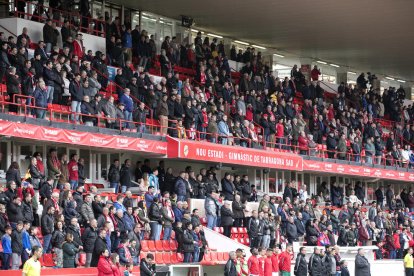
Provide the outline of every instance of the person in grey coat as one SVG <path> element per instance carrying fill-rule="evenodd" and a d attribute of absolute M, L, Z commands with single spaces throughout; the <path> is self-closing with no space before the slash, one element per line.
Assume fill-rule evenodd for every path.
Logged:
<path fill-rule="evenodd" d="M 370 264 L 366 257 L 364 256 L 365 254 L 365 252 L 363 248 L 360 248 L 359 247 L 358 252 L 355 258 L 355 276 L 371 276 L 370 268 Z"/>
<path fill-rule="evenodd" d="M 89 83 L 89 87 L 92 91 L 92 94 L 95 95 L 99 92 L 102 86 L 101 85 L 98 81 L 97 78 L 97 73 L 96 71 L 92 71 L 91 76 L 92 77 L 88 78 Z"/>

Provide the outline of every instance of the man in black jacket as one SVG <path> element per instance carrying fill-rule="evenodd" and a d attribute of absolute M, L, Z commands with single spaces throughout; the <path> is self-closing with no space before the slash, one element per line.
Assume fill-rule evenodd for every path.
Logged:
<path fill-rule="evenodd" d="M 98 235 L 97 230 L 97 223 L 96 219 L 92 219 L 89 224 L 89 225 L 84 231 L 81 238 L 83 244 L 85 248 L 86 258 L 85 267 L 90 267 L 91 265 L 92 257 L 94 250 L 95 243 Z"/>
<path fill-rule="evenodd" d="M 287 180 L 283 195 L 283 199 L 285 202 L 286 198 L 289 198 L 291 203 L 292 201 L 293 203 L 293 194 L 291 186 L 291 183 L 288 181 Z"/>
<path fill-rule="evenodd" d="M 148 253 L 146 257 L 147 258 L 142 258 L 140 264 L 140 275 L 143 276 L 150 276 L 155 275 L 156 271 L 156 267 L 153 254 L 149 253 Z"/>
<path fill-rule="evenodd" d="M 117 193 L 118 193 L 120 178 L 120 172 L 119 165 L 120 163 L 118 159 L 115 159 L 111 165 L 108 172 L 108 180 L 110 184 L 110 188 L 114 188 L 116 194 Z"/>
<path fill-rule="evenodd" d="M 305 228 L 305 224 L 302 219 L 303 217 L 301 212 L 298 212 L 297 215 L 297 217 L 294 222 L 296 226 L 297 231 L 297 235 L 300 241 L 303 241 L 303 238 L 306 231 Z"/>
<path fill-rule="evenodd" d="M 256 248 L 260 245 L 262 236 L 263 234 L 263 222 L 260 218 L 259 220 L 257 209 L 252 212 L 252 216 L 247 225 L 247 231 L 249 236 L 250 242 L 250 247 L 252 248 Z"/>
<path fill-rule="evenodd" d="M 293 217 L 289 217 L 288 222 L 286 228 L 286 230 L 287 238 L 290 244 L 297 241 L 298 239 L 298 234 L 296 225 L 294 222 L 294 221 Z"/>
<path fill-rule="evenodd" d="M 18 221 L 16 225 L 16 229 L 12 232 L 11 238 L 12 258 L 12 270 L 18 270 L 20 265 L 21 256 L 23 249 L 23 245 L 22 241 L 23 237 L 23 223 L 22 221 Z"/>
<path fill-rule="evenodd" d="M 149 208 L 148 213 L 148 217 L 150 221 L 151 233 L 151 240 L 159 240 L 160 238 L 161 231 L 162 227 L 162 217 L 160 208 L 158 204 L 159 200 L 159 198 L 158 197 L 154 197 L 153 202 Z"/>
<path fill-rule="evenodd" d="M 297 256 L 294 268 L 294 275 L 299 276 L 307 276 L 308 274 L 308 265 L 305 257 L 306 253 L 306 249 L 305 247 L 301 247 Z"/>
<path fill-rule="evenodd" d="M 83 245 L 81 237 L 80 229 L 79 225 L 78 220 L 77 218 L 72 218 L 71 220 L 71 224 L 67 227 L 66 232 L 68 235 L 69 233 L 73 235 L 73 243 L 77 249 L 81 250 L 83 249 Z"/>
<path fill-rule="evenodd" d="M 22 210 L 24 218 L 24 221 L 29 222 L 32 224 L 34 220 L 33 208 L 32 203 L 32 197 L 30 193 L 26 193 L 24 200 L 22 203 Z"/>
<path fill-rule="evenodd" d="M 44 252 L 46 253 L 50 253 L 52 246 L 51 247 L 51 242 L 52 234 L 54 230 L 54 221 L 55 223 L 54 216 L 55 209 L 53 206 L 49 206 L 46 214 L 42 216 L 41 223 L 41 227 L 43 238 L 43 244 Z"/>
<path fill-rule="evenodd" d="M 380 186 L 375 192 L 375 197 L 376 195 L 377 202 L 381 207 L 382 208 L 383 208 L 384 198 L 383 186 Z"/>
<path fill-rule="evenodd" d="M 132 186 L 130 170 L 131 163 L 130 159 L 126 159 L 124 162 L 120 171 L 120 177 L 121 189 L 121 193 L 125 193 L 129 187 L 130 188 Z"/>
<path fill-rule="evenodd" d="M 93 245 L 92 257 L 90 265 L 92 267 L 97 267 L 97 266 L 99 259 L 99 258 L 102 253 L 103 252 L 108 249 L 106 241 L 107 229 L 103 227 L 99 229 L 99 235 L 95 240 L 94 247 Z"/>
<path fill-rule="evenodd" d="M 11 224 L 11 226 L 16 225 L 16 224 L 18 221 L 22 221 L 24 220 L 22 204 L 21 203 L 21 199 L 17 196 L 16 195 L 13 199 L 13 201 L 9 203 L 9 204 L 7 207 L 7 212 L 9 220 Z"/>
<path fill-rule="evenodd" d="M 310 275 L 314 276 L 323 275 L 324 275 L 325 269 L 323 265 L 321 256 L 320 255 L 320 249 L 316 247 L 314 248 L 314 252 L 311 256 L 309 260 L 308 267 Z"/>
<path fill-rule="evenodd" d="M 236 276 L 238 275 L 235 264 L 236 254 L 234 251 L 230 251 L 232 252 L 229 252 L 229 259 L 226 264 L 224 268 L 224 275 L 227 276 Z"/>

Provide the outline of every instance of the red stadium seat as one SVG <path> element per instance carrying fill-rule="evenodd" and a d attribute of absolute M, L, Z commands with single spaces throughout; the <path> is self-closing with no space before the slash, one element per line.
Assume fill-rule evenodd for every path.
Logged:
<path fill-rule="evenodd" d="M 176 264 L 180 261 L 178 261 L 177 253 L 172 253 L 170 258 L 171 264 Z"/>
<path fill-rule="evenodd" d="M 217 252 L 217 259 L 219 262 L 223 262 L 224 260 L 224 252 Z"/>
<path fill-rule="evenodd" d="M 148 241 L 146 240 L 142 240 L 141 243 L 141 251 L 145 252 L 149 251 L 148 245 Z"/>
<path fill-rule="evenodd" d="M 169 252 L 164 252 L 163 254 L 162 252 L 163 263 L 166 264 L 170 264 L 172 263 L 171 258 L 171 253 Z"/>
<path fill-rule="evenodd" d="M 161 252 L 156 252 L 155 255 L 155 260 L 157 264 L 164 264 L 163 255 Z"/>
<path fill-rule="evenodd" d="M 184 259 L 182 254 L 180 253 L 176 253 L 177 258 L 178 262 L 183 262 Z"/>
<path fill-rule="evenodd" d="M 219 261 L 218 260 L 217 252 L 213 251 L 210 252 L 211 261 L 215 262 Z"/>
<path fill-rule="evenodd" d="M 162 242 L 162 246 L 164 251 L 171 251 L 171 245 L 169 240 L 163 240 Z"/>
<path fill-rule="evenodd" d="M 149 251 L 153 252 L 156 251 L 155 242 L 152 240 L 148 240 L 148 247 Z"/>
<path fill-rule="evenodd" d="M 158 240 L 156 241 L 155 242 L 155 247 L 157 251 L 164 251 L 163 244 L 163 240 Z"/>
<path fill-rule="evenodd" d="M 178 246 L 177 243 L 178 242 L 174 240 L 170 240 L 170 247 L 172 251 L 176 251 Z"/>

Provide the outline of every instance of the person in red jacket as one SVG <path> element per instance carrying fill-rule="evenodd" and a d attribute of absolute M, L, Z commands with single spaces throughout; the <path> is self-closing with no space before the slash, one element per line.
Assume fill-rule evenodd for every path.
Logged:
<path fill-rule="evenodd" d="M 298 138 L 298 145 L 299 151 L 301 155 L 307 155 L 308 151 L 308 140 L 304 131 L 301 131 L 301 132 Z"/>
<path fill-rule="evenodd" d="M 279 148 L 285 147 L 284 143 L 285 144 L 286 144 L 284 134 L 284 126 L 283 122 L 284 120 L 283 118 L 279 118 L 279 120 L 277 124 L 276 125 L 276 133 L 277 143 L 279 144 Z"/>
<path fill-rule="evenodd" d="M 319 79 L 319 77 L 321 74 L 320 68 L 319 70 L 316 65 L 315 65 L 312 71 L 311 70 L 311 75 L 312 81 L 318 81 Z"/>
<path fill-rule="evenodd" d="M 42 157 L 40 152 L 36 152 L 32 155 L 37 159 L 37 163 L 36 165 L 38 169 L 42 175 L 45 175 L 44 163 L 43 162 Z"/>
<path fill-rule="evenodd" d="M 73 154 L 72 153 L 70 162 L 68 163 L 69 181 L 70 185 L 71 183 L 71 189 L 75 191 L 78 185 L 79 176 L 78 171 L 78 156 L 77 154 Z"/>
<path fill-rule="evenodd" d="M 291 267 L 292 251 L 293 251 L 292 246 L 291 244 L 288 244 L 285 251 L 284 252 L 280 254 L 279 260 L 279 264 L 280 276 L 290 276 Z"/>
<path fill-rule="evenodd" d="M 402 258 L 402 253 L 400 241 L 400 233 L 401 233 L 400 229 L 396 229 L 393 235 L 393 236 L 395 251 L 396 252 L 395 255 L 396 258 Z"/>
<path fill-rule="evenodd" d="M 272 248 L 268 248 L 266 252 L 266 258 L 264 258 L 264 276 L 272 276 L 273 270 L 272 262 L 273 250 Z"/>
<path fill-rule="evenodd" d="M 80 60 L 82 59 L 84 54 L 83 49 L 82 34 L 78 33 L 76 36 L 76 38 L 73 42 L 73 46 L 74 50 L 73 52 L 73 56 L 77 56 L 79 59 Z"/>
<path fill-rule="evenodd" d="M 260 276 L 264 276 L 264 270 L 266 255 L 266 249 L 261 247 L 259 247 L 258 251 L 260 256 L 258 260 L 259 260 L 260 274 Z"/>
<path fill-rule="evenodd" d="M 248 266 L 249 272 L 251 276 L 259 276 L 261 272 L 259 262 L 258 255 L 258 251 L 256 248 L 252 248 L 251 251 L 251 255 L 248 260 Z"/>
<path fill-rule="evenodd" d="M 272 262 L 272 272 L 276 274 L 280 273 L 279 272 L 279 263 L 280 249 L 276 246 L 275 245 L 274 249 L 272 257 L 271 256 Z"/>
<path fill-rule="evenodd" d="M 109 252 L 106 248 L 102 253 L 99 260 L 97 267 L 98 272 L 98 276 L 111 276 L 115 275 L 115 272 L 113 271 L 119 270 L 117 266 L 113 264 L 109 256 Z"/>

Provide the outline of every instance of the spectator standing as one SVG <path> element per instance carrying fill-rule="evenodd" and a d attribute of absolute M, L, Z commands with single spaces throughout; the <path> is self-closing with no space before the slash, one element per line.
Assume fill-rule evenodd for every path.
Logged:
<path fill-rule="evenodd" d="M 76 266 L 76 256 L 79 250 L 75 245 L 74 242 L 74 238 L 72 234 L 67 232 L 65 241 L 62 246 L 63 254 L 63 268 L 75 268 Z"/>
<path fill-rule="evenodd" d="M 148 213 L 148 217 L 150 221 L 151 233 L 151 240 L 159 240 L 160 238 L 161 231 L 162 227 L 162 216 L 161 211 L 159 205 L 159 201 L 158 197 L 154 197 L 153 201 L 149 208 Z"/>
<path fill-rule="evenodd" d="M 230 251 L 229 254 L 229 259 L 225 265 L 224 270 L 224 276 L 238 276 L 235 263 L 236 259 L 236 254 L 234 251 Z"/>
<path fill-rule="evenodd" d="M 12 227 L 10 226 L 6 226 L 5 229 L 5 233 L 2 238 L 1 240 L 3 251 L 2 269 L 5 270 L 9 270 L 12 258 L 12 241 L 11 237 L 12 233 Z"/>
<path fill-rule="evenodd" d="M 307 276 L 308 274 L 308 264 L 306 260 L 306 249 L 305 247 L 301 247 L 299 250 L 299 252 L 297 255 L 294 268 L 294 275 L 299 276 Z"/>
<path fill-rule="evenodd" d="M 55 229 L 52 235 L 51 242 L 53 249 L 53 250 L 56 255 L 56 259 L 55 263 L 57 268 L 62 268 L 63 266 L 63 257 L 62 244 L 64 243 L 66 234 L 63 228 L 63 222 L 59 221 L 56 224 L 56 225 Z"/>
<path fill-rule="evenodd" d="M 130 90 L 129 88 L 125 88 L 123 93 L 120 98 L 119 102 L 125 106 L 124 113 L 124 120 L 126 121 L 125 126 L 126 127 L 130 129 L 132 129 L 131 121 L 132 122 L 133 121 L 132 114 L 134 108 L 134 104 L 132 99 L 130 95 Z"/>
<path fill-rule="evenodd" d="M 124 193 L 132 186 L 130 169 L 131 163 L 130 159 L 126 159 L 123 164 L 120 171 L 120 179 L 121 189 L 121 193 Z"/>
<path fill-rule="evenodd" d="M 115 159 L 111 165 L 110 166 L 108 173 L 108 180 L 110 184 L 110 188 L 114 188 L 115 193 L 118 193 L 119 189 L 120 175 L 119 163 L 120 164 L 118 159 Z"/>
<path fill-rule="evenodd" d="M 86 257 L 85 267 L 90 267 L 94 250 L 94 246 L 97 238 L 98 237 L 97 228 L 97 223 L 96 219 L 90 219 L 89 224 L 89 225 L 84 231 L 81 237 L 85 249 Z"/>
<path fill-rule="evenodd" d="M 358 252 L 355 258 L 355 276 L 371 276 L 370 268 L 370 264 L 366 257 L 365 258 L 365 253 L 363 248 L 360 248 L 359 247 Z"/>
<path fill-rule="evenodd" d="M 70 160 L 70 161 L 68 164 L 69 182 L 71 185 L 71 189 L 75 191 L 78 186 L 79 177 L 78 168 L 78 155 L 76 154 L 72 154 Z"/>
<path fill-rule="evenodd" d="M 194 253 L 194 250 L 195 242 L 193 238 L 192 229 L 192 224 L 190 223 L 188 223 L 185 228 L 183 232 L 183 243 L 184 259 L 184 263 L 190 263 L 191 261 L 191 259 Z"/>
<path fill-rule="evenodd" d="M 226 201 L 223 206 L 222 206 L 220 211 L 221 215 L 221 225 L 223 228 L 223 235 L 224 235 L 229 238 L 230 238 L 231 233 L 231 229 L 234 220 L 233 217 L 234 216 L 232 211 L 230 208 L 230 202 L 228 201 Z"/>
<path fill-rule="evenodd" d="M 18 270 L 20 266 L 21 259 L 23 250 L 23 223 L 24 222 L 20 221 L 16 223 L 16 229 L 12 232 L 11 236 L 11 240 L 12 260 L 12 270 Z"/>
<path fill-rule="evenodd" d="M 171 206 L 171 202 L 168 198 L 164 203 L 164 207 L 162 209 L 162 217 L 164 234 L 163 236 L 163 240 L 170 240 L 172 229 L 172 225 L 175 221 L 175 216 Z"/>

